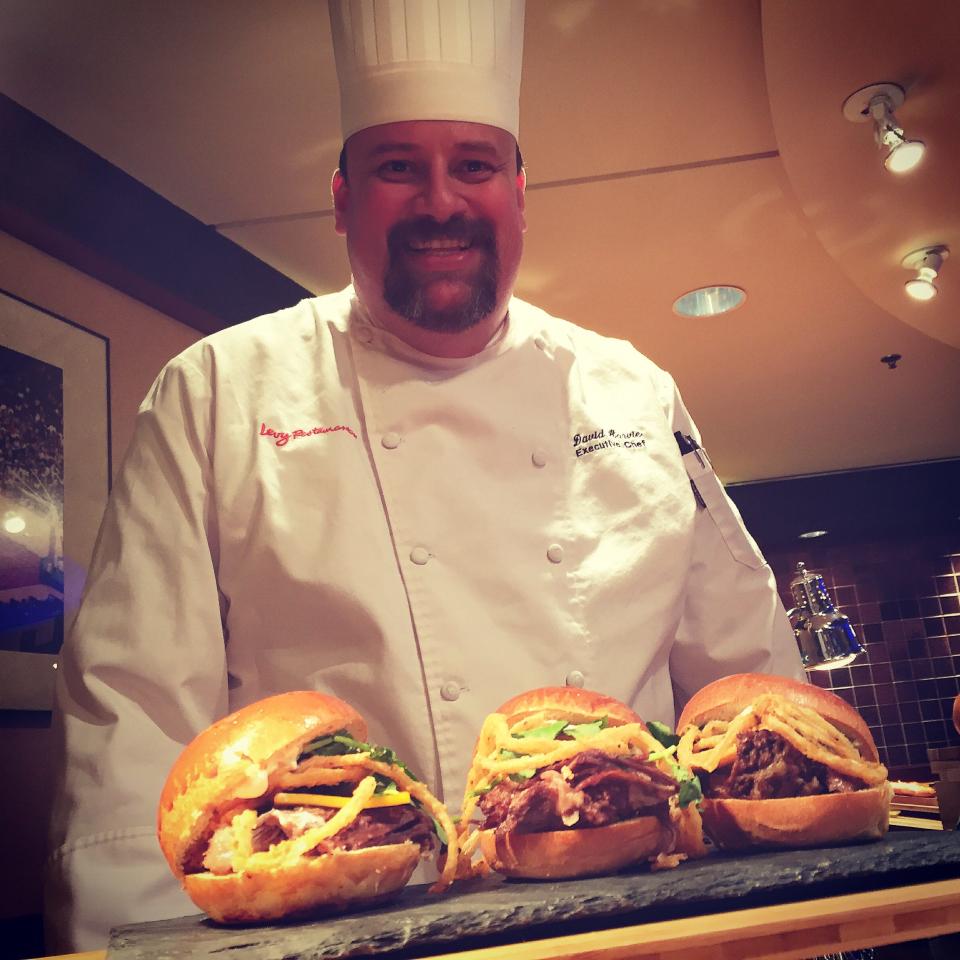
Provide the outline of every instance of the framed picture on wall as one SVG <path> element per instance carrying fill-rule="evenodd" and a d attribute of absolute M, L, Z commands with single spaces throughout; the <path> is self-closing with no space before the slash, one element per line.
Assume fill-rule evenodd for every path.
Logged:
<path fill-rule="evenodd" d="M 7 292 L 0 290 L 0 710 L 51 710 L 58 653 L 78 608 L 96 535 L 110 488 L 110 428 L 109 339 Z"/>

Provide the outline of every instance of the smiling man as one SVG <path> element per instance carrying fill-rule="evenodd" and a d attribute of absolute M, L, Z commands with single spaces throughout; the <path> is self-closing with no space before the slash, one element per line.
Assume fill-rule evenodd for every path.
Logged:
<path fill-rule="evenodd" d="M 194 912 L 167 869 L 156 840 L 155 810 L 167 772 L 187 741 L 224 714 L 282 690 L 315 689 L 346 699 L 367 718 L 371 741 L 391 744 L 438 796 L 459 805 L 477 732 L 492 709 L 518 691 L 562 684 L 603 691 L 649 718 L 670 721 L 696 689 L 724 674 L 752 671 L 799 674 L 799 655 L 769 570 L 708 465 L 672 378 L 631 347 L 558 319 L 513 296 L 523 248 L 525 179 L 517 144 L 523 6 L 508 0 L 411 0 L 395 3 L 330 0 L 331 20 L 341 86 L 344 154 L 332 183 L 336 229 L 345 236 L 353 278 L 350 287 L 216 333 L 169 362 L 142 405 L 130 451 L 115 480 L 79 617 L 62 653 L 57 714 L 68 752 L 52 830 L 47 913 L 50 950 L 102 948 L 112 925 Z"/>

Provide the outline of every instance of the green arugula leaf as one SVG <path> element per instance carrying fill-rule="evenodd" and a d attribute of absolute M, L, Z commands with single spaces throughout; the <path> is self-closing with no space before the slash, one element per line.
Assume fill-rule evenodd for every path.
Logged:
<path fill-rule="evenodd" d="M 680 807 L 684 808 L 693 802 L 699 802 L 703 796 L 699 780 L 691 771 L 675 763 L 671 763 L 672 772 L 679 785 L 678 800 Z"/>
<path fill-rule="evenodd" d="M 666 724 L 655 720 L 645 722 L 651 734 L 665 747 L 669 747 L 677 745 L 680 739 Z"/>
<path fill-rule="evenodd" d="M 607 717 L 601 717 L 597 721 L 579 724 L 567 724 L 563 732 L 575 740 L 582 740 L 587 739 L 595 735 L 607 727 Z"/>
<path fill-rule="evenodd" d="M 356 740 L 344 729 L 308 742 L 302 750 L 298 758 L 298 763 L 312 756 L 336 756 L 355 753 L 369 753 L 371 758 L 376 761 L 397 766 L 413 780 L 419 780 L 392 749 Z"/>
<path fill-rule="evenodd" d="M 519 733 L 514 733 L 513 737 L 517 739 L 535 738 L 538 739 L 555 739 L 559 734 L 567 726 L 566 721 L 562 721 L 551 722 L 541 726 Z"/>

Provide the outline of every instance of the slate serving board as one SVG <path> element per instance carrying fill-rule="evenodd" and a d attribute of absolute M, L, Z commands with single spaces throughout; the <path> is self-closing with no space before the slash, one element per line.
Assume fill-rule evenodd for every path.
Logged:
<path fill-rule="evenodd" d="M 571 881 L 519 882 L 491 878 L 455 885 L 445 897 L 430 896 L 424 886 L 410 887 L 389 905 L 341 917 L 272 925 L 222 928 L 200 915 L 119 927 L 113 931 L 107 953 L 109 960 L 164 960 L 183 957 L 212 958 L 227 954 L 243 960 L 336 960 L 349 957 L 374 956 L 394 960 L 514 941 L 834 895 L 960 877 L 960 833 L 926 830 L 890 833 L 883 841 L 851 846 L 733 856 L 715 854 L 702 861 L 681 864 L 677 869 L 651 873 L 646 869 L 604 877 Z"/>

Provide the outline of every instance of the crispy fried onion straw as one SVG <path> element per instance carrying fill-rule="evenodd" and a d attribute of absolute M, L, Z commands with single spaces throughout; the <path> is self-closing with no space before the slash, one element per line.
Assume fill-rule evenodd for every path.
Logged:
<path fill-rule="evenodd" d="M 692 725 L 682 732 L 677 751 L 678 762 L 691 769 L 711 772 L 734 761 L 737 750 L 737 735 L 752 730 L 769 730 L 778 734 L 810 760 L 821 763 L 844 776 L 861 780 L 869 787 L 885 782 L 888 770 L 881 764 L 864 760 L 855 744 L 814 710 L 773 695 L 762 695 L 739 713 L 723 729 L 724 721 L 712 721 L 701 730 Z"/>

